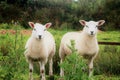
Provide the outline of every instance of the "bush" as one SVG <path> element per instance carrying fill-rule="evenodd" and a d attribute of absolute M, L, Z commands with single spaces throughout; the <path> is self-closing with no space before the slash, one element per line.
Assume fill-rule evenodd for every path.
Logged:
<path fill-rule="evenodd" d="M 82 71 L 84 70 L 82 69 L 87 67 L 86 62 L 83 58 L 83 57 L 78 55 L 76 49 L 74 47 L 74 43 L 72 40 L 71 43 L 72 47 L 70 47 L 72 51 L 72 54 L 68 55 L 65 59 L 65 60 L 61 65 L 60 63 L 60 67 L 64 69 L 65 73 L 65 76 L 63 78 L 66 80 L 88 80 L 88 76 L 86 72 Z"/>
<path fill-rule="evenodd" d="M 24 28 L 22 26 L 18 24 L 13 24 L 4 23 L 0 24 L 0 29 L 19 29 Z"/>
<path fill-rule="evenodd" d="M 25 62 L 26 62 L 23 54 L 24 52 L 24 48 L 23 43 L 24 45 L 23 37 L 22 35 L 18 35 L 18 34 L 17 32 L 14 36 L 12 35 L 11 37 L 11 34 L 8 34 L 0 35 L 1 42 L 0 43 L 0 80 L 24 80 L 22 76 L 20 76 L 26 73 L 27 66 Z"/>

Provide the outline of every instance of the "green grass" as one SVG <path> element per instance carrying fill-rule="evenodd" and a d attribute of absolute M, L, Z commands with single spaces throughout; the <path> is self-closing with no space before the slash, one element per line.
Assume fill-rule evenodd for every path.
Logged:
<path fill-rule="evenodd" d="M 120 76 L 116 76 L 110 75 L 112 76 L 101 75 L 97 75 L 96 77 L 95 75 L 93 79 L 98 80 L 120 80 Z"/>
<path fill-rule="evenodd" d="M 0 80 L 27 80 L 28 78 L 29 73 L 27 72 L 29 71 L 28 67 L 28 63 L 27 63 L 23 54 L 24 52 L 24 47 L 26 42 L 29 37 L 29 35 L 21 35 L 18 29 L 18 33 L 14 35 L 8 34 L 3 34 L 5 35 L 0 34 Z M 116 46 L 100 45 L 100 50 L 99 54 L 96 59 L 94 64 L 95 64 L 94 72 L 95 76 L 94 77 L 95 80 L 120 80 L 120 76 L 119 78 L 120 72 L 120 46 Z M 59 75 L 59 66 L 58 66 L 60 58 L 59 60 L 59 58 L 58 53 L 60 41 L 63 35 L 67 32 L 73 30 L 59 30 L 49 29 L 50 32 L 54 35 L 56 42 L 56 53 L 54 59 L 54 73 L 55 75 Z M 98 33 L 98 41 L 113 42 L 120 42 L 120 32 L 118 31 L 105 31 L 107 32 L 102 32 Z M 34 78 L 38 78 L 36 80 L 38 79 L 39 72 L 39 68 L 37 64 L 36 65 L 34 72 Z M 46 73 L 48 73 L 48 64 L 46 67 Z"/>
<path fill-rule="evenodd" d="M 120 31 L 105 31 L 107 32 L 102 32 L 98 33 L 98 41 L 111 42 L 120 42 Z"/>

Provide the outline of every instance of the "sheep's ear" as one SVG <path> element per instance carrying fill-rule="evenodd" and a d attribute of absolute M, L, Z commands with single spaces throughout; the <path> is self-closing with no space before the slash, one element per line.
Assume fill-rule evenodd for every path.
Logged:
<path fill-rule="evenodd" d="M 53 24 L 51 23 L 46 23 L 45 26 L 47 28 L 48 28 Z"/>
<path fill-rule="evenodd" d="M 98 22 L 98 26 L 100 26 L 104 24 L 105 22 L 105 20 L 99 20 Z"/>
<path fill-rule="evenodd" d="M 87 25 L 86 24 L 86 21 L 84 20 L 79 20 L 80 24 L 83 26 Z"/>
<path fill-rule="evenodd" d="M 29 26 L 32 28 L 34 28 L 34 23 L 32 22 L 28 22 Z"/>

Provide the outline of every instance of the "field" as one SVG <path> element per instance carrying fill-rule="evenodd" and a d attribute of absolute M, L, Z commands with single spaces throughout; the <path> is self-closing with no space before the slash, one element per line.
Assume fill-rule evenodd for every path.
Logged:
<path fill-rule="evenodd" d="M 4 30 L 0 32 L 0 80 L 28 80 L 29 69 L 28 68 L 28 64 L 25 59 L 24 54 L 25 49 L 24 48 L 26 42 L 30 35 L 31 31 L 29 30 L 18 30 L 16 29 L 15 31 L 13 30 L 4 31 Z M 94 73 L 95 76 L 92 78 L 95 80 L 120 80 L 120 46 L 102 45 L 100 45 L 100 51 L 98 56 L 94 63 L 95 64 Z M 59 74 L 59 60 L 58 53 L 59 45 L 62 35 L 69 31 L 73 31 L 71 30 L 61 30 L 49 29 L 49 30 L 54 36 L 56 41 L 56 45 L 57 49 L 56 50 L 56 54 L 54 58 L 54 73 L 57 77 Z M 118 31 L 106 31 L 104 32 L 99 32 L 97 38 L 98 36 L 98 41 L 113 42 L 120 42 L 120 32 Z M 34 76 L 35 80 L 39 79 L 38 78 L 39 72 L 38 64 L 36 62 L 35 64 Z M 48 64 L 46 67 L 46 73 L 48 73 Z M 53 80 L 52 78 L 51 80 Z"/>

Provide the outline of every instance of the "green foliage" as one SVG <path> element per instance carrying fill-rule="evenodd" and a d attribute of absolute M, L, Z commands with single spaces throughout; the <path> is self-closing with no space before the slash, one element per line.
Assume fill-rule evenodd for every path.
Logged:
<path fill-rule="evenodd" d="M 120 64 L 119 66 L 120 62 L 119 63 L 120 59 L 120 54 L 119 56 L 120 50 L 120 46 L 117 46 L 113 45 L 115 46 L 109 45 L 100 45 L 100 50 L 98 56 L 95 61 L 95 74 L 100 74 L 104 73 L 108 75 L 115 74 L 115 75 L 119 75 L 120 73 L 120 68 L 119 70 Z M 106 32 L 102 32 L 98 34 L 98 41 L 111 42 L 119 42 L 120 40 L 120 38 L 119 31 L 108 31 Z"/>
<path fill-rule="evenodd" d="M 13 24 L 4 23 L 0 24 L 0 29 L 19 29 L 24 28 L 22 26 L 18 24 Z"/>
<path fill-rule="evenodd" d="M 67 23 L 67 28 L 72 29 L 80 29 L 79 19 L 89 20 L 96 20 L 96 21 L 100 19 L 104 19 L 106 22 L 106 24 L 104 28 L 102 29 L 107 30 L 113 30 L 120 29 L 119 22 L 120 17 L 119 12 L 120 14 L 120 10 L 119 3 L 120 5 L 120 0 L 80 0 L 76 1 L 72 0 L 15 0 L 17 1 L 11 0 L 4 0 L 0 1 L 0 23 L 10 23 L 12 20 L 17 21 L 23 26 L 25 27 L 23 28 L 28 28 L 27 22 L 30 21 L 46 23 L 47 22 L 52 22 L 54 28 L 63 28 L 65 23 Z"/>
<path fill-rule="evenodd" d="M 120 78 L 119 76 L 113 76 L 109 75 L 111 76 L 101 75 L 96 75 L 98 76 L 94 76 L 94 80 L 119 80 Z"/>
<path fill-rule="evenodd" d="M 0 28 L 3 29 L 10 29 L 10 26 L 6 23 L 2 23 L 1 25 L 0 23 Z"/>
<path fill-rule="evenodd" d="M 98 33 L 98 37 L 97 37 L 99 41 L 110 42 L 119 42 L 120 40 L 120 34 L 119 36 L 120 32 L 118 31 L 107 31 L 105 32 L 100 32 Z"/>
<path fill-rule="evenodd" d="M 68 31 L 64 30 L 59 30 L 55 29 L 57 30 L 51 29 L 47 29 L 54 35 L 56 46 L 56 53 L 54 57 L 52 58 L 54 58 L 53 61 L 54 64 L 53 65 L 54 69 L 53 67 L 54 73 L 55 74 L 59 74 L 59 65 L 58 67 L 60 59 L 58 53 L 59 55 L 59 49 L 60 43 L 62 36 L 63 35 Z"/>
<path fill-rule="evenodd" d="M 11 36 L 12 35 L 8 34 L 0 35 L 0 75 L 1 73 L 0 78 L 0 80 L 24 80 L 22 76 L 19 76 L 26 73 L 27 72 L 25 68 L 27 68 L 27 66 L 25 62 L 26 62 L 23 54 L 24 52 L 24 45 L 23 45 L 25 41 L 24 42 L 23 36 L 19 34 L 19 32 L 17 33 L 16 34 Z"/>
<path fill-rule="evenodd" d="M 0 1 L 0 24 L 1 22 L 8 23 L 9 23 L 13 20 L 17 21 L 18 20 L 19 20 L 21 16 L 21 12 L 20 8 L 18 8 L 14 5 L 9 4 L 5 1 Z"/>
<path fill-rule="evenodd" d="M 82 71 L 84 70 L 82 69 L 87 67 L 86 62 L 83 58 L 82 56 L 78 55 L 76 49 L 74 47 L 75 43 L 74 45 L 74 41 L 71 41 L 71 47 L 68 47 L 71 49 L 72 53 L 73 54 L 68 55 L 65 59 L 65 60 L 61 65 L 60 63 L 60 67 L 64 69 L 65 73 L 64 79 L 67 80 L 88 80 L 88 76 L 86 72 Z"/>
<path fill-rule="evenodd" d="M 106 0 L 104 11 L 105 16 L 103 17 L 105 17 L 107 22 L 108 22 L 106 27 L 107 29 L 105 30 L 113 30 L 117 29 L 115 30 L 120 29 L 120 25 L 119 27 L 120 23 L 119 25 L 120 14 L 118 13 L 120 13 L 120 9 L 119 4 L 120 4 L 120 0 Z"/>
<path fill-rule="evenodd" d="M 96 74 L 100 74 L 105 73 L 108 75 L 112 75 L 110 74 L 114 75 L 112 74 L 119 75 L 120 73 L 120 68 L 119 70 L 120 64 L 120 54 L 119 56 L 120 50 L 120 46 L 111 46 L 107 45 L 109 46 L 100 46 L 100 51 L 98 56 L 95 62 L 95 68 L 96 66 L 95 70 L 96 68 L 95 72 Z"/>

